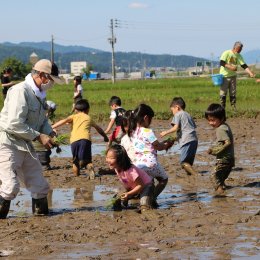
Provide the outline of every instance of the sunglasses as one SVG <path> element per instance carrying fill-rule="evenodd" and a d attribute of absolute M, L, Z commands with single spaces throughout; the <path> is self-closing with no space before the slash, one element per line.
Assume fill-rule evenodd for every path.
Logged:
<path fill-rule="evenodd" d="M 44 72 L 44 76 L 45 78 L 53 81 L 53 80 L 50 76 L 49 74 L 45 73 Z"/>

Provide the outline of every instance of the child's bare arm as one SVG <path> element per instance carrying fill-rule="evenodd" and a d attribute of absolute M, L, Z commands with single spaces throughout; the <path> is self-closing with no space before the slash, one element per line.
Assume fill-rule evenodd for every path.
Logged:
<path fill-rule="evenodd" d="M 2 83 L 2 87 L 10 87 L 16 84 L 12 81 L 8 83 Z"/>
<path fill-rule="evenodd" d="M 144 184 L 141 178 L 139 176 L 134 182 L 136 185 L 137 186 L 133 189 L 129 191 L 124 193 L 121 195 L 121 199 L 124 200 L 128 199 L 129 197 L 140 193 L 144 187 Z"/>
<path fill-rule="evenodd" d="M 57 128 L 67 123 L 71 123 L 72 119 L 69 117 L 65 118 L 67 119 L 63 119 L 59 121 L 52 125 L 53 130 L 55 128 Z"/>
<path fill-rule="evenodd" d="M 76 95 L 74 95 L 74 99 L 75 99 L 81 95 L 81 91 L 77 90 L 76 93 Z"/>
<path fill-rule="evenodd" d="M 161 132 L 160 135 L 161 137 L 165 137 L 164 136 L 177 131 L 179 127 L 176 123 L 173 127 L 168 130 Z"/>
<path fill-rule="evenodd" d="M 93 124 L 93 126 L 97 131 L 100 135 L 104 137 L 104 141 L 106 142 L 110 141 L 109 140 L 107 136 L 101 127 L 96 124 Z"/>
<path fill-rule="evenodd" d="M 174 141 L 159 142 L 157 139 L 156 141 L 152 143 L 153 146 L 155 150 L 160 151 L 164 150 L 168 150 L 174 143 Z"/>
<path fill-rule="evenodd" d="M 106 130 L 104 131 L 106 135 L 107 134 L 109 133 L 109 132 L 112 128 L 114 124 L 115 120 L 116 119 L 111 119 L 108 125 Z"/>

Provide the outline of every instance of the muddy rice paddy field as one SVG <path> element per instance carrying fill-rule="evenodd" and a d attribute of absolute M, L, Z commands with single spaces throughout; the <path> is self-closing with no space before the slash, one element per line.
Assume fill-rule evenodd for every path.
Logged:
<path fill-rule="evenodd" d="M 225 196 L 218 196 L 214 193 L 209 179 L 209 175 L 214 165 L 214 158 L 205 152 L 215 139 L 215 130 L 208 126 L 206 120 L 197 120 L 199 143 L 198 152 L 196 156 L 195 167 L 199 175 L 195 177 L 188 177 L 180 167 L 178 163 L 179 156 L 178 149 L 174 147 L 167 153 L 163 152 L 159 154 L 159 160 L 169 174 L 169 182 L 165 190 L 159 197 L 158 202 L 161 207 L 143 214 L 137 214 L 134 201 L 129 209 L 118 212 L 114 212 L 108 205 L 109 200 L 118 190 L 122 189 L 115 175 L 108 173 L 104 155 L 101 151 L 104 147 L 99 138 L 94 136 L 93 143 L 93 160 L 96 170 L 101 176 L 93 180 L 88 180 L 87 172 L 83 171 L 81 176 L 75 178 L 72 173 L 71 159 L 67 153 L 52 157 L 51 165 L 53 169 L 43 173 L 50 183 L 51 189 L 48 197 L 50 208 L 50 215 L 46 217 L 34 217 L 31 212 L 31 202 L 30 195 L 22 186 L 20 193 L 12 203 L 10 212 L 6 220 L 0 220 L 0 255 L 9 259 L 242 259 L 260 259 L 260 130 L 260 118 L 252 119 L 235 118 L 227 121 L 232 128 L 235 140 L 236 164 L 227 182 L 228 186 Z M 169 127 L 169 121 L 155 121 L 152 127 L 158 132 Z"/>

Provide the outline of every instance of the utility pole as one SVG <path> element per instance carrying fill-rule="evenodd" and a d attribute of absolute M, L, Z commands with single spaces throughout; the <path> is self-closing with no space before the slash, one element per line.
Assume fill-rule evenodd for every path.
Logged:
<path fill-rule="evenodd" d="M 213 65 L 214 53 L 211 53 L 211 73 L 213 76 L 213 68 L 214 66 Z"/>
<path fill-rule="evenodd" d="M 115 60 L 114 49 L 114 45 L 116 42 L 116 38 L 114 36 L 114 23 L 113 19 L 111 19 L 111 23 L 110 27 L 111 31 L 111 38 L 108 39 L 109 43 L 111 44 L 112 50 L 112 83 L 115 83 L 116 76 L 115 73 Z"/>
<path fill-rule="evenodd" d="M 51 36 L 51 61 L 53 64 L 54 60 L 54 38 L 52 34 Z"/>

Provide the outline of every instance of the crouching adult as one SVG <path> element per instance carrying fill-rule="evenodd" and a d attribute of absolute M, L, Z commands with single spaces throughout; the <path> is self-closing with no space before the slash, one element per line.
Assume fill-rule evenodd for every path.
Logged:
<path fill-rule="evenodd" d="M 10 203 L 18 194 L 20 187 L 20 182 L 23 182 L 26 188 L 31 192 L 32 202 L 32 210 L 35 215 L 46 215 L 49 213 L 47 197 L 49 186 L 42 173 L 42 167 L 40 162 L 32 145 L 32 141 L 39 140 L 47 149 L 51 149 L 53 145 L 52 137 L 55 135 L 46 117 L 46 111 L 47 107 L 46 100 L 46 90 L 52 87 L 54 83 L 62 84 L 62 81 L 58 74 L 58 68 L 55 64 L 43 59 L 38 61 L 32 69 L 31 73 L 27 75 L 24 81 L 10 88 L 5 99 L 4 106 L 0 114 L 0 179 L 1 183 L 0 190 L 0 219 L 6 218 L 10 207 Z"/>

